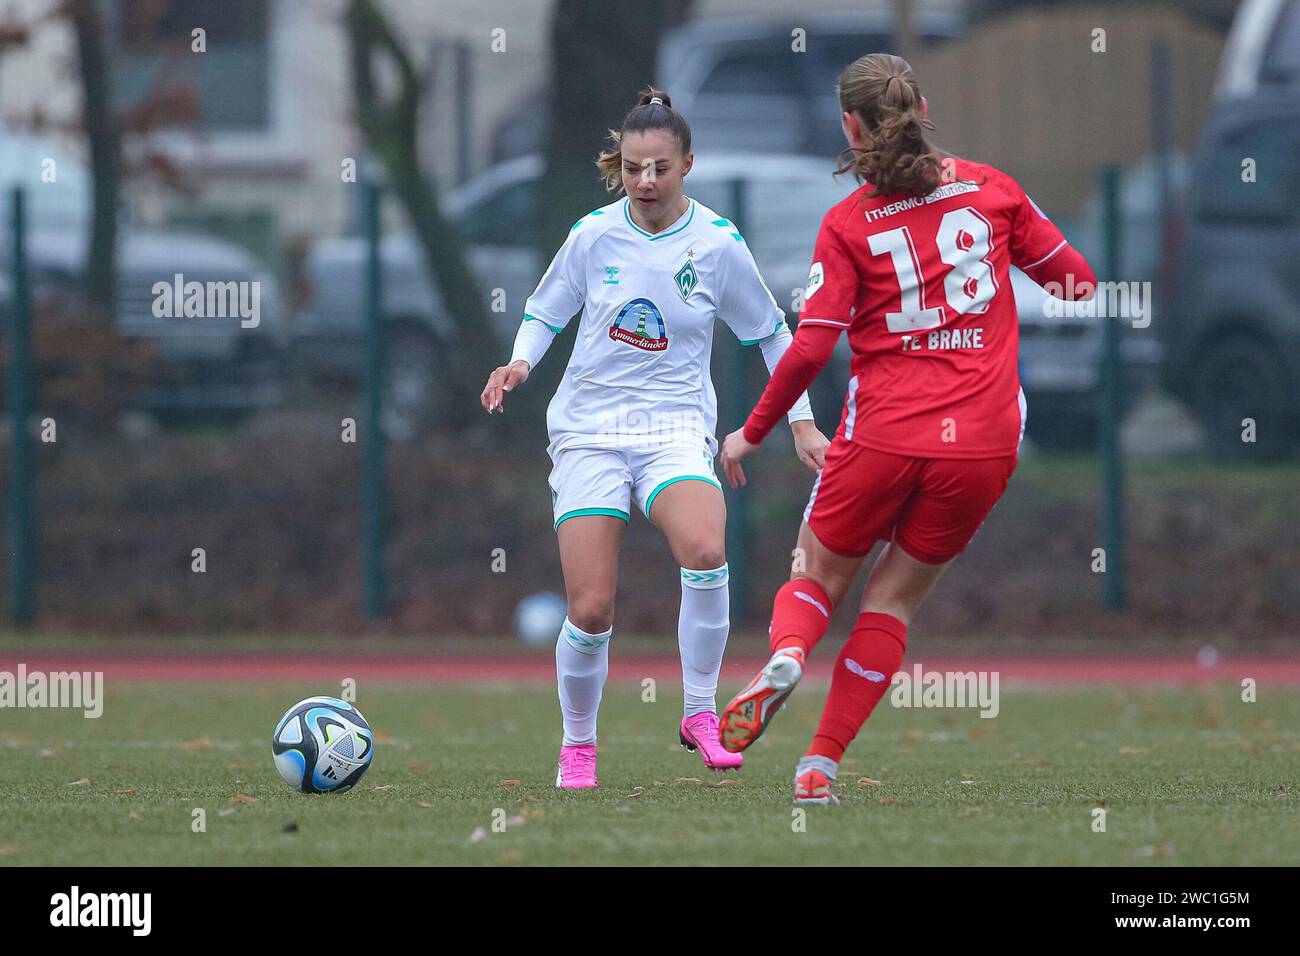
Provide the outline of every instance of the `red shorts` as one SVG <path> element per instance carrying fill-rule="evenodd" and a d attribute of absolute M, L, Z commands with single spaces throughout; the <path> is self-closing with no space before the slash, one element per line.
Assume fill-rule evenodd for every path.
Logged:
<path fill-rule="evenodd" d="M 819 541 L 832 551 L 847 556 L 864 556 L 878 540 L 893 541 L 918 562 L 942 564 L 961 554 L 1002 494 L 1017 463 L 1017 455 L 988 459 L 926 459 L 893 455 L 838 438 L 828 448 L 824 466 L 815 482 L 804 517 Z"/>

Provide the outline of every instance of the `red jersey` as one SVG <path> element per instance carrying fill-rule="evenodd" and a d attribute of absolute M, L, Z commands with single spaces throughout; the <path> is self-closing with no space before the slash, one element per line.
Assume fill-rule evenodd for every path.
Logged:
<path fill-rule="evenodd" d="M 1010 175 L 983 164 L 956 159 L 954 179 L 923 198 L 904 193 L 868 198 L 866 184 L 826 213 L 817 241 L 799 328 L 820 326 L 847 331 L 853 354 L 845 408 L 838 437 L 879 451 L 920 458 L 993 458 L 1017 453 L 1026 409 L 1017 374 L 1018 314 L 1009 272 L 1013 263 L 1040 281 L 1069 260 L 1077 281 L 1095 281 L 1084 262 Z M 758 407 L 745 429 L 749 441 L 766 433 L 768 415 L 774 407 Z"/>

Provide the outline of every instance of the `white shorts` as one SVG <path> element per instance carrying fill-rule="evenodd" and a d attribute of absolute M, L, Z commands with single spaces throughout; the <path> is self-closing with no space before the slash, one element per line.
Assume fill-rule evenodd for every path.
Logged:
<path fill-rule="evenodd" d="M 573 446 L 550 453 L 554 465 L 549 477 L 556 529 L 567 518 L 588 515 L 611 515 L 628 521 L 632 501 L 648 519 L 654 500 L 665 487 L 683 480 L 703 480 L 721 489 L 721 485 L 714 472 L 713 459 L 705 441 L 640 446 L 637 447 Z"/>

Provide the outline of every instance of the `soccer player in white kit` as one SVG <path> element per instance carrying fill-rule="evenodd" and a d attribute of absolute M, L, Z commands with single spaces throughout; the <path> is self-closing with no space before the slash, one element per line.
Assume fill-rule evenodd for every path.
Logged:
<path fill-rule="evenodd" d="M 612 192 L 620 187 L 628 195 L 577 220 L 527 304 L 510 361 L 492 373 L 480 398 L 487 412 L 503 411 L 504 395 L 521 385 L 557 335 L 581 311 L 574 351 L 547 414 L 553 508 L 567 595 L 567 616 L 555 646 L 563 735 L 556 785 L 567 789 L 596 787 L 596 717 L 607 675 L 620 542 L 633 505 L 664 533 L 681 571 L 679 635 L 685 706 L 678 739 L 712 770 L 739 769 L 743 759 L 720 746 L 715 696 L 729 625 L 728 570 L 724 553 L 725 507 L 720 483 L 714 474 L 716 399 L 709 372 L 715 318 L 724 320 L 745 346 L 759 344 L 770 372 L 792 340 L 782 312 L 763 282 L 750 252 L 733 223 L 683 194 L 683 180 L 693 164 L 689 128 L 666 94 L 647 88 L 618 131 L 611 131 L 614 147 L 596 161 Z M 813 472 L 822 466 L 828 441 L 815 427 L 806 393 L 788 413 L 799 457 Z"/>

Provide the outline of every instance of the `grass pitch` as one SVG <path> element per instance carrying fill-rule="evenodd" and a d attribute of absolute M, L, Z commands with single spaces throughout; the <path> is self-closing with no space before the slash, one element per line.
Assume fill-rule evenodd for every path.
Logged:
<path fill-rule="evenodd" d="M 1293 865 L 1300 855 L 1300 691 L 1262 688 L 1258 703 L 1242 703 L 1237 687 L 1003 690 L 999 717 L 983 720 L 972 710 L 899 710 L 883 702 L 841 766 L 840 807 L 809 807 L 801 822 L 790 802 L 790 774 L 815 725 L 825 687 L 803 686 L 748 757 L 744 772 L 718 778 L 676 744 L 681 700 L 661 691 L 656 703 L 643 702 L 639 685 L 607 686 L 601 721 L 599 791 L 561 794 L 552 787 L 560 727 L 553 689 L 534 686 L 362 686 L 357 703 L 379 735 L 375 764 L 357 789 L 343 796 L 303 796 L 283 785 L 271 761 L 270 734 L 279 715 L 295 701 L 331 688 L 264 685 L 115 683 L 98 721 L 58 710 L 0 710 L 0 865 L 584 864 L 1131 865 Z M 193 832 L 195 808 L 206 811 L 206 832 Z M 1093 832 L 1096 807 L 1105 808 L 1105 833 Z"/>

